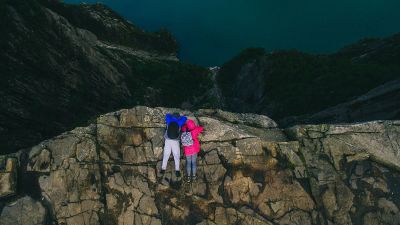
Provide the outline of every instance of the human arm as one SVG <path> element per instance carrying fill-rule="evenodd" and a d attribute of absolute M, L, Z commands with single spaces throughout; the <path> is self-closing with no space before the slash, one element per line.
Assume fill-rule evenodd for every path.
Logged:
<path fill-rule="evenodd" d="M 172 115 L 168 113 L 169 114 L 166 114 L 165 120 L 167 125 L 171 122 L 172 116 Z"/>
<path fill-rule="evenodd" d="M 184 125 L 187 119 L 187 117 L 185 116 L 181 116 L 178 121 L 178 125 L 181 127 Z"/>
<path fill-rule="evenodd" d="M 194 130 L 193 128 L 191 135 L 192 133 L 192 136 L 196 137 L 205 129 L 201 126 L 197 126 Z"/>

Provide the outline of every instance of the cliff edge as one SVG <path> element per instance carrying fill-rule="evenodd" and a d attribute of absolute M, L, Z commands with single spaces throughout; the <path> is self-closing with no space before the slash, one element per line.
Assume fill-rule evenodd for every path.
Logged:
<path fill-rule="evenodd" d="M 0 189 L 1 203 L 0 224 L 8 225 L 29 224 L 255 224 L 293 224 L 312 225 L 316 224 L 355 225 L 400 224 L 400 189 L 400 121 L 377 121 L 365 123 L 334 125 L 300 125 L 281 130 L 277 124 L 266 116 L 251 114 L 238 114 L 217 110 L 202 109 L 194 112 L 164 108 L 152 108 L 139 106 L 102 115 L 97 118 L 96 122 L 86 127 L 80 127 L 17 153 L 1 157 Z M 200 138 L 203 150 L 198 159 L 198 182 L 187 184 L 175 177 L 171 160 L 167 169 L 166 180 L 158 181 L 163 148 L 164 115 L 172 111 L 180 111 L 206 128 Z"/>

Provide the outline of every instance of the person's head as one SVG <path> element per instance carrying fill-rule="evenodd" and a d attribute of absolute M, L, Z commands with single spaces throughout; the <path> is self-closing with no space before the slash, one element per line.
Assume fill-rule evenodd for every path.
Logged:
<path fill-rule="evenodd" d="M 196 126 L 195 122 L 194 121 L 189 119 L 189 120 L 186 121 L 186 125 L 189 130 L 191 130 L 195 128 Z"/>
<path fill-rule="evenodd" d="M 180 113 L 176 112 L 173 112 L 172 115 L 173 117 L 178 118 L 180 117 Z"/>

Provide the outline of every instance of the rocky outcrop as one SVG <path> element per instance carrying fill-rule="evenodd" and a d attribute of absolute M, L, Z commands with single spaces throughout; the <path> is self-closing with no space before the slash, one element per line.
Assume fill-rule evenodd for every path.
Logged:
<path fill-rule="evenodd" d="M 311 115 L 296 117 L 290 117 L 280 121 L 280 123 L 288 126 L 295 123 L 335 123 L 369 121 L 381 119 L 389 119 L 400 118 L 400 80 L 395 80 L 382 85 L 369 91 L 369 92 L 354 99 L 348 102 L 343 103 L 333 107 L 328 108 L 320 112 Z"/>
<path fill-rule="evenodd" d="M 5 0 L 0 2 L 0 62 L 0 150 L 1 154 L 14 152 L 71 129 L 103 113 L 137 105 L 180 107 L 182 103 L 189 102 L 193 106 L 198 98 L 212 86 L 207 69 L 178 62 L 176 55 L 177 44 L 174 38 L 166 31 L 153 33 L 144 31 L 121 17 L 104 5 L 98 4 L 67 5 L 57 0 Z M 189 81 L 195 85 L 185 87 L 177 82 L 182 80 Z M 170 95 L 171 89 L 176 93 L 186 93 L 185 95 L 175 96 Z"/>
<path fill-rule="evenodd" d="M 46 213 L 45 209 L 40 202 L 35 201 L 31 198 L 26 196 L 10 204 L 3 208 L 2 212 L 0 216 L 0 224 L 7 224 L 24 225 L 28 224 L 37 225 L 42 225 L 46 224 Z"/>
<path fill-rule="evenodd" d="M 7 196 L 16 194 L 17 174 L 17 167 L 18 167 L 17 163 L 18 163 L 16 158 L 9 158 L 2 156 L 0 159 L 0 198 L 3 197 L 7 197 Z"/>
<path fill-rule="evenodd" d="M 236 114 L 219 110 L 199 110 L 194 112 L 164 108 L 135 107 L 98 116 L 96 122 L 86 127 L 81 127 L 41 143 L 16 155 L 20 170 L 18 186 L 26 186 L 24 177 L 31 177 L 31 187 L 37 189 L 34 194 L 21 188 L 12 198 L 4 198 L 0 221 L 5 224 L 122 224 L 294 224 L 314 225 L 321 224 L 337 225 L 350 224 L 354 225 L 369 224 L 398 224 L 400 216 L 399 182 L 400 174 L 400 121 L 382 121 L 345 125 L 301 125 L 282 130 L 269 117 L 252 114 Z M 164 117 L 166 112 L 179 111 L 206 128 L 200 138 L 203 147 L 198 159 L 198 181 L 188 184 L 175 176 L 173 163 L 170 162 L 164 179 L 160 180 L 160 169 L 163 149 Z M 35 204 L 39 209 L 31 220 L 25 219 L 29 214 L 15 217 L 22 210 L 26 211 Z"/>
<path fill-rule="evenodd" d="M 365 38 L 361 40 L 356 43 L 346 46 L 335 54 L 336 56 L 350 58 L 355 61 L 366 63 L 375 63 L 394 64 L 398 64 L 400 57 L 400 48 L 399 44 L 400 38 L 400 34 L 398 33 L 389 37 L 383 38 Z"/>
<path fill-rule="evenodd" d="M 269 53 L 262 49 L 247 50 L 223 65 L 220 70 L 204 68 L 179 62 L 177 56 L 178 44 L 169 31 L 147 32 L 127 21 L 109 8 L 101 4 L 89 4 L 69 5 L 57 0 L 5 0 L 0 2 L 0 49 L 0 102 L 0 153 L 11 153 L 81 125 L 103 113 L 137 105 L 177 107 L 193 110 L 200 108 L 220 108 L 231 111 L 265 114 L 279 121 L 281 125 L 304 123 L 364 121 L 374 119 L 399 119 L 398 106 L 399 89 L 388 84 L 354 101 L 349 101 L 389 81 L 398 80 L 400 35 L 383 39 L 365 40 L 343 49 L 336 54 L 321 56 L 292 51 L 281 51 Z M 302 115 L 316 114 L 305 119 Z M 342 103 L 339 107 L 324 110 Z"/>
<path fill-rule="evenodd" d="M 73 26 L 90 31 L 97 36 L 99 40 L 108 43 L 112 43 L 147 52 L 152 52 L 158 55 L 171 56 L 171 59 L 176 56 L 178 49 L 178 45 L 174 37 L 168 31 L 164 30 L 152 33 L 151 32 L 147 32 L 128 21 L 105 5 L 101 4 L 60 4 L 53 0 L 38 0 L 43 4 L 50 9 L 60 15 L 66 18 Z"/>
<path fill-rule="evenodd" d="M 251 48 L 245 50 L 221 66 L 216 79 L 222 91 L 224 102 L 224 109 L 237 112 L 249 112 L 267 115 L 276 120 L 283 126 L 288 125 L 308 123 L 344 123 L 377 120 L 400 119 L 400 115 L 398 110 L 400 93 L 398 83 L 400 67 L 400 33 L 392 36 L 380 39 L 367 39 L 346 47 L 333 54 L 320 55 L 304 53 L 294 50 L 290 51 L 286 50 L 269 52 L 260 48 Z"/>
<path fill-rule="evenodd" d="M 382 212 L 388 209 L 379 206 L 379 202 L 382 197 L 395 205 L 399 205 L 395 190 L 389 187 L 399 187 L 393 175 L 398 178 L 399 162 L 400 151 L 399 138 L 399 122 L 393 122 L 374 122 L 350 125 L 323 125 L 297 126 L 289 129 L 288 133 L 301 142 L 300 151 L 307 169 L 307 174 L 311 190 L 319 208 L 323 208 L 323 217 L 320 213 L 319 218 L 325 217 L 322 221 L 327 220 L 329 224 L 366 224 L 371 213 Z M 388 224 L 399 224 L 397 219 Z M 368 211 L 378 206 L 375 212 Z M 385 224 L 377 217 L 380 222 L 375 224 Z M 394 212 L 395 217 L 399 215 Z"/>

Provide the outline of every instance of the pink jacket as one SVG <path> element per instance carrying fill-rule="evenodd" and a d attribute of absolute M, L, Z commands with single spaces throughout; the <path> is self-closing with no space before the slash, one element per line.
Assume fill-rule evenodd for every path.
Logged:
<path fill-rule="evenodd" d="M 193 145 L 191 146 L 184 146 L 184 152 L 186 156 L 197 154 L 200 150 L 200 143 L 198 139 L 198 135 L 203 131 L 203 127 L 201 126 L 196 126 L 196 125 L 193 120 L 187 120 L 185 125 L 182 127 L 182 131 L 184 131 L 189 130 L 191 133 L 193 141 Z"/>

